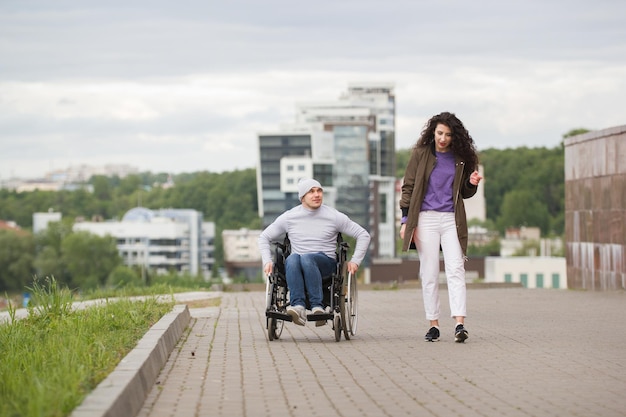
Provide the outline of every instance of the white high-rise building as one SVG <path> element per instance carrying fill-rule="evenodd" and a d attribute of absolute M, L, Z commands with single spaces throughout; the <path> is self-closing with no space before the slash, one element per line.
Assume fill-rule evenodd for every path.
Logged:
<path fill-rule="evenodd" d="M 296 184 L 301 177 L 315 177 L 325 189 L 325 203 L 345 213 L 368 230 L 372 236 L 369 257 L 395 257 L 395 213 L 393 206 L 395 199 L 395 98 L 393 84 L 387 83 L 349 84 L 348 90 L 337 99 L 326 102 L 298 103 L 295 123 L 274 131 L 259 134 L 259 158 L 257 174 L 257 184 L 260 214 L 266 227 L 281 213 L 299 204 Z"/>

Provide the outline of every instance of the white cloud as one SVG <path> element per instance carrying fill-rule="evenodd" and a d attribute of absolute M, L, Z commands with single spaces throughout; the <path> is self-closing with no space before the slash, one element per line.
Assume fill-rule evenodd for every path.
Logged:
<path fill-rule="evenodd" d="M 129 163 L 143 170 L 178 172 L 205 170 L 217 171 L 250 167 L 256 165 L 256 135 L 294 121 L 296 102 L 336 100 L 350 82 L 369 81 L 393 82 L 396 86 L 398 149 L 413 145 L 428 118 L 439 111 L 454 111 L 464 121 L 479 147 L 557 146 L 565 132 L 580 127 L 599 129 L 624 124 L 622 104 L 626 89 L 626 28 L 619 19 L 626 11 L 626 3 L 600 0 L 591 5 L 584 0 L 547 2 L 531 0 L 521 3 L 490 1 L 478 3 L 454 2 L 444 9 L 441 4 L 423 0 L 364 1 L 297 3 L 281 0 L 214 3 L 189 0 L 182 5 L 165 2 L 105 2 L 66 0 L 55 4 L 34 0 L 27 7 L 18 2 L 0 3 L 0 54 L 4 57 L 0 73 L 0 176 L 40 176 L 51 168 L 82 163 Z"/>

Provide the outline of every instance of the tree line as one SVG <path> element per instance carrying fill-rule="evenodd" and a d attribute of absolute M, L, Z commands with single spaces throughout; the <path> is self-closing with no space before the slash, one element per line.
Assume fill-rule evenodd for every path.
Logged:
<path fill-rule="evenodd" d="M 75 220 L 109 219 L 118 220 L 131 208 L 140 206 L 152 209 L 169 208 L 194 209 L 203 213 L 203 220 L 214 222 L 216 226 L 215 255 L 217 266 L 223 265 L 222 230 L 245 228 L 257 229 L 261 227 L 261 220 L 258 215 L 255 168 L 222 173 L 197 172 L 180 174 L 174 177 L 175 186 L 169 188 L 162 186 L 167 183 L 168 173 L 144 173 L 120 178 L 116 176 L 93 176 L 84 187 L 75 191 L 44 191 L 20 192 L 4 189 L 0 190 L 0 220 L 12 221 L 21 227 L 20 231 L 0 230 L 0 291 L 20 291 L 31 282 L 34 276 L 54 276 L 58 282 L 72 288 L 90 289 L 105 285 L 115 285 L 123 282 L 141 284 L 142 272 L 122 266 L 113 238 L 103 238 L 84 232 L 72 232 L 72 226 Z M 47 230 L 36 235 L 31 234 L 34 212 L 47 212 L 51 210 L 62 213 L 63 219 L 60 223 L 51 223 Z"/>
<path fill-rule="evenodd" d="M 75 219 L 120 219 L 131 208 L 141 206 L 152 209 L 169 208 L 195 209 L 203 213 L 204 220 L 216 223 L 216 266 L 223 266 L 223 250 L 221 236 L 222 230 L 244 228 L 257 229 L 262 227 L 258 212 L 255 168 L 223 173 L 198 172 L 180 174 L 173 177 L 175 186 L 169 188 L 162 186 L 167 182 L 168 174 L 147 172 L 122 178 L 115 176 L 93 176 L 84 188 L 74 191 L 44 191 L 20 192 L 4 189 L 0 190 L 0 220 L 13 221 L 22 228 L 22 232 L 0 231 L 0 291 L 20 291 L 36 276 L 54 275 L 58 282 L 74 288 L 92 288 L 103 285 L 136 281 L 138 273 L 123 266 L 116 250 L 114 240 L 71 231 Z M 542 148 L 488 149 L 479 153 L 480 161 L 484 168 L 487 227 L 502 234 L 507 227 L 532 226 L 540 227 L 543 235 L 562 236 L 564 227 L 564 151 L 561 145 L 552 149 Z M 61 211 L 64 220 L 37 236 L 32 235 L 33 212 Z M 402 177 L 410 152 L 409 148 L 397 152 L 398 179 Z"/>
<path fill-rule="evenodd" d="M 480 184 L 485 187 L 486 213 L 487 227 L 503 235 L 508 227 L 539 227 L 543 236 L 560 236 L 564 234 L 565 187 L 564 180 L 564 147 L 562 143 L 555 148 L 531 148 L 523 147 L 507 149 L 487 149 L 479 153 L 479 161 L 484 171 L 484 181 Z M 408 149 L 397 152 L 397 175 L 399 179 L 404 176 L 404 171 L 412 150 Z"/>

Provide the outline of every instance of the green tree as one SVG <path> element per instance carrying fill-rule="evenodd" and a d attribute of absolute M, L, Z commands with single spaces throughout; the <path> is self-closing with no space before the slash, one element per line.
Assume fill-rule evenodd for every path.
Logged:
<path fill-rule="evenodd" d="M 480 158 L 485 170 L 485 191 L 487 218 L 496 221 L 501 233 L 507 226 L 519 226 L 520 223 L 506 224 L 507 221 L 523 222 L 527 226 L 541 227 L 542 234 L 562 234 L 564 224 L 561 216 L 564 211 L 564 149 L 561 145 L 553 149 L 540 148 L 490 149 L 481 152 Z M 521 207 L 512 207 L 510 202 L 506 207 L 509 212 L 505 213 L 505 196 L 515 191 L 523 192 L 533 197 Z M 540 206 L 539 213 L 531 213 L 529 206 Z M 522 207 L 529 213 L 522 215 Z M 539 204 L 529 202 L 535 199 Z M 518 199 L 514 194 L 511 198 Z"/>
<path fill-rule="evenodd" d="M 33 236 L 29 233 L 0 229 L 0 270 L 0 291 L 22 291 L 24 288 L 32 279 L 34 272 L 32 265 L 34 257 L 34 241 Z"/>
<path fill-rule="evenodd" d="M 111 183 L 107 177 L 102 175 L 96 175 L 91 178 L 90 182 L 93 186 L 93 194 L 96 199 L 101 201 L 104 200 L 110 200 L 113 195 L 113 191 Z"/>
<path fill-rule="evenodd" d="M 133 195 L 143 186 L 141 176 L 137 175 L 129 175 L 120 180 L 119 185 L 117 188 L 118 196 L 128 196 Z"/>
<path fill-rule="evenodd" d="M 514 190 L 506 193 L 502 205 L 501 214 L 497 222 L 501 233 L 508 227 L 519 227 L 523 226 L 532 227 L 539 227 L 544 234 L 548 229 L 550 222 L 550 217 L 545 203 L 536 198 L 535 194 L 529 190 Z"/>
<path fill-rule="evenodd" d="M 110 236 L 101 237 L 84 231 L 79 231 L 71 234 L 62 241 L 61 248 L 62 258 L 71 277 L 71 282 L 74 287 L 79 287 L 83 289 L 89 289 L 96 288 L 105 284 L 108 277 L 115 268 L 121 264 L 121 259 L 117 250 L 115 239 Z"/>
<path fill-rule="evenodd" d="M 141 286 L 144 284 L 141 277 L 131 268 L 124 265 L 118 265 L 112 270 L 107 279 L 107 285 L 113 287 L 136 286 Z"/>
<path fill-rule="evenodd" d="M 110 181 L 106 176 L 98 175 L 92 177 L 90 181 L 93 187 L 93 196 L 95 200 L 94 208 L 95 212 L 91 215 L 99 215 L 105 219 L 113 217 L 114 213 L 112 209 L 112 201 L 114 192 Z"/>
<path fill-rule="evenodd" d="M 403 178 L 405 173 L 406 167 L 408 164 L 412 150 L 413 149 L 405 149 L 396 151 L 396 178 Z"/>
<path fill-rule="evenodd" d="M 37 190 L 30 192 L 19 192 L 21 193 L 12 192 L 8 193 L 7 198 L 0 202 L 0 207 L 2 207 L 2 219 L 14 221 L 23 228 L 30 228 L 32 225 L 32 216 L 34 212 L 48 211 L 49 208 L 54 207 L 55 193 L 50 191 L 42 191 Z"/>
<path fill-rule="evenodd" d="M 569 137 L 578 135 L 590 132 L 590 130 L 586 128 L 577 128 L 573 129 L 562 135 L 564 139 Z"/>
<path fill-rule="evenodd" d="M 23 227 L 24 225 L 18 221 L 17 217 L 20 210 L 20 203 L 18 200 L 18 194 L 14 191 L 9 190 L 5 189 L 0 189 L 0 219 L 5 220 L 9 220 L 14 221 L 19 224 Z"/>
<path fill-rule="evenodd" d="M 72 228 L 73 223 L 71 219 L 66 218 L 59 222 L 52 222 L 48 224 L 46 229 L 42 231 L 35 236 L 36 248 L 35 253 L 35 257 L 33 265 L 36 271 L 37 276 L 42 277 L 50 276 L 55 278 L 55 280 L 61 284 L 69 286 L 70 282 L 70 277 L 62 257 L 62 243 L 65 238 L 73 233 Z"/>
<path fill-rule="evenodd" d="M 68 280 L 65 266 L 57 250 L 52 246 L 44 246 L 36 255 L 33 265 L 36 271 L 36 275 L 40 277 L 54 277 L 59 282 Z"/>

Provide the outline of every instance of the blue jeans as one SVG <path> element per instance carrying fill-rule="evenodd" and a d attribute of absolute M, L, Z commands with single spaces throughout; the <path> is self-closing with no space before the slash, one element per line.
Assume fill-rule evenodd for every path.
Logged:
<path fill-rule="evenodd" d="M 323 307 L 323 300 L 322 277 L 327 276 L 335 272 L 336 266 L 336 260 L 327 256 L 326 254 L 319 252 L 318 253 L 302 254 L 302 255 L 293 253 L 288 256 L 285 263 L 286 278 L 290 296 L 290 305 L 294 305 L 306 306 L 306 293 L 308 295 L 311 308 L 318 307 Z"/>

